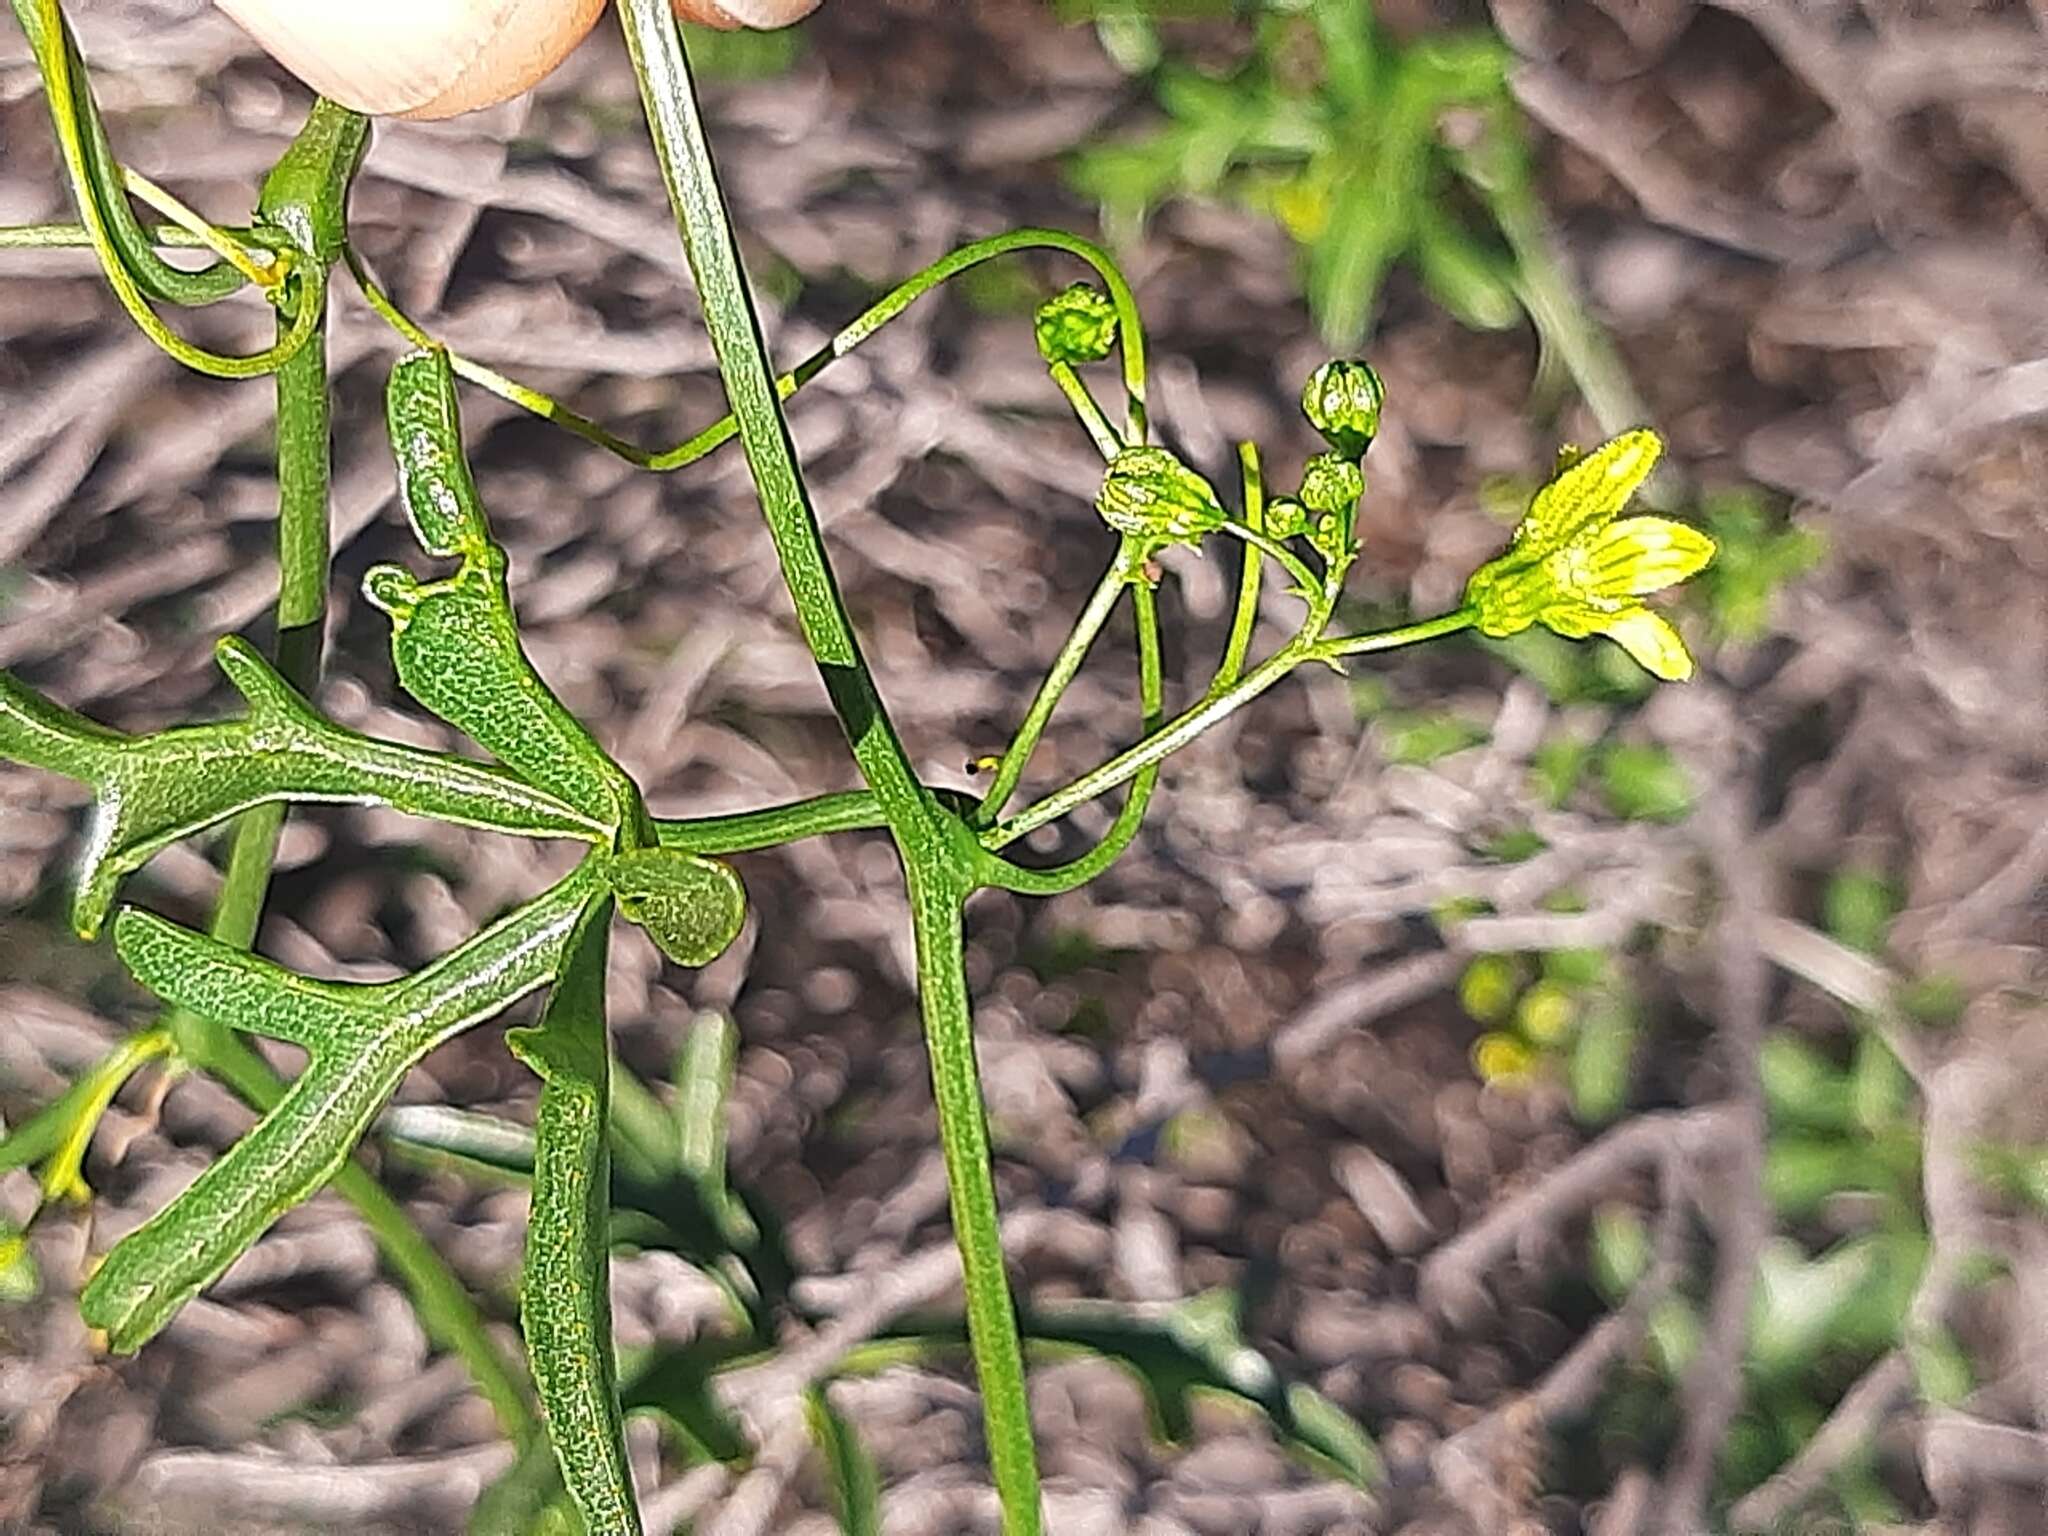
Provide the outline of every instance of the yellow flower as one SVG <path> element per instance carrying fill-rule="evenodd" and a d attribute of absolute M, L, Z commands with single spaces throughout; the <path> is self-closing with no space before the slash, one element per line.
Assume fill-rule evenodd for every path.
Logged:
<path fill-rule="evenodd" d="M 1715 541 L 1690 526 L 1653 515 L 1616 519 L 1628 500 L 1649 475 L 1663 448 L 1654 432 L 1639 430 L 1622 434 L 1570 464 L 1536 494 L 1506 553 L 1478 570 L 1469 581 L 1464 599 L 1482 633 L 1500 639 L 1539 623 L 1574 640 L 1601 633 L 1622 646 L 1643 667 L 1662 679 L 1680 681 L 1690 677 L 1694 664 L 1675 628 L 1639 599 L 1692 577 L 1714 559 Z"/>

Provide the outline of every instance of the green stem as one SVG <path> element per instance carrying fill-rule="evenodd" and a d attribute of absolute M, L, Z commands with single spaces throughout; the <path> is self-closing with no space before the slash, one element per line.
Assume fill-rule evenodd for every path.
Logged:
<path fill-rule="evenodd" d="M 126 190 L 115 173 L 109 188 L 106 163 L 94 168 L 104 142 L 80 131 L 81 121 L 92 122 L 75 70 L 78 58 L 56 0 L 12 0 L 28 37 L 42 78 L 62 156 L 83 221 L 110 287 L 135 324 L 160 348 L 186 366 L 210 376 L 235 379 L 272 374 L 310 341 L 321 315 L 327 270 L 317 262 L 302 269 L 309 290 L 294 307 L 295 320 L 274 346 L 252 356 L 225 356 L 202 349 L 176 335 L 152 311 L 149 300 L 163 284 L 144 285 L 134 264 L 144 257 L 166 272 L 176 272 L 157 258 L 125 202 Z M 242 275 L 230 266 L 231 287 L 242 283 Z"/>
<path fill-rule="evenodd" d="M 1085 240 L 1058 230 L 1026 228 L 983 239 L 956 249 L 897 286 L 790 371 L 775 379 L 779 396 L 786 400 L 835 362 L 848 355 L 921 298 L 960 273 L 992 259 L 1032 249 L 1049 249 L 1073 256 L 1089 264 L 1103 280 L 1119 313 L 1119 336 L 1127 401 L 1125 437 L 1130 442 L 1142 442 L 1146 429 L 1144 398 L 1146 373 L 1143 323 L 1128 283 L 1106 252 Z M 459 376 L 644 470 L 668 472 L 691 464 L 739 435 L 738 421 L 731 413 L 669 449 L 653 450 L 631 443 L 548 395 L 483 364 L 450 351 L 450 362 Z M 432 346 L 432 338 L 397 306 L 354 252 L 348 254 L 350 269 L 371 307 L 414 346 Z"/>
<path fill-rule="evenodd" d="M 765 849 L 812 837 L 885 828 L 888 823 L 872 790 L 834 792 L 784 806 L 683 820 L 656 820 L 655 827 L 661 847 L 705 856 L 719 856 Z"/>
<path fill-rule="evenodd" d="M 1036 1536 L 1041 1528 L 1039 1479 L 1031 1426 L 1022 1347 L 1003 1256 L 985 1108 L 981 1090 L 964 965 L 964 889 L 925 880 L 913 866 L 909 884 L 920 994 L 954 1228 L 962 1265 L 969 1339 L 984 1406 L 985 1430 L 1007 1536 Z"/>
<path fill-rule="evenodd" d="M 77 202 L 96 204 L 103 223 L 104 240 L 124 269 L 150 298 L 187 307 L 211 304 L 241 288 L 244 274 L 221 262 L 195 272 L 173 266 L 156 256 L 156 238 L 137 222 L 127 202 L 121 168 L 115 159 L 87 79 L 83 61 L 60 7 L 51 0 L 11 0 L 47 86 L 55 78 L 64 88 L 45 93 Z M 100 246 L 100 231 L 80 225 L 81 244 Z"/>
<path fill-rule="evenodd" d="M 1258 543 L 1246 541 L 1237 602 L 1224 655 L 1211 689 L 1212 694 L 1227 691 L 1242 675 L 1256 625 L 1263 574 L 1263 553 Z M 1265 500 L 1262 470 L 1257 445 L 1248 441 L 1238 445 L 1243 487 L 1244 525 L 1250 532 L 1265 533 Z"/>
<path fill-rule="evenodd" d="M 1105 461 L 1111 460 L 1125 447 L 1090 391 L 1070 363 L 1055 362 L 1050 365 L 1050 375 L 1062 392 Z"/>
<path fill-rule="evenodd" d="M 1072 784 L 980 834 L 983 847 L 994 851 L 1057 819 L 1160 762 L 1273 686 L 1297 666 L 1309 661 L 1336 662 L 1346 657 L 1409 645 L 1468 628 L 1476 616 L 1462 609 L 1442 616 L 1373 635 L 1316 640 L 1318 614 L 1294 641 L 1247 673 L 1226 691 L 1209 696 L 1164 727 Z"/>
<path fill-rule="evenodd" d="M 624 0 L 619 9 L 664 181 L 696 282 L 727 395 L 804 638 L 823 675 L 828 693 L 857 762 L 899 837 L 912 827 L 942 837 L 941 814 L 916 776 L 868 669 L 828 559 L 776 389 L 754 300 L 744 277 L 730 216 L 717 176 L 673 15 L 655 0 Z"/>
<path fill-rule="evenodd" d="M 865 667 L 804 487 L 697 106 L 694 87 L 668 0 L 622 0 L 619 9 L 663 176 L 698 287 L 724 383 L 799 621 L 862 774 L 886 816 L 906 872 L 919 952 L 919 989 L 968 1299 L 972 1339 L 1006 1536 L 1038 1536 L 1041 1517 L 1020 1343 L 1004 1270 L 962 955 L 963 904 L 984 861 L 963 821 L 942 807 L 917 779 Z"/>
<path fill-rule="evenodd" d="M 51 222 L 0 227 L 0 249 L 30 250 L 89 249 L 93 247 L 93 234 L 80 222 Z M 250 226 L 214 226 L 212 231 L 235 243 L 244 253 L 258 258 L 273 257 L 280 245 L 275 233 Z M 193 232 L 172 222 L 144 227 L 143 235 L 153 246 L 171 249 L 199 249 L 211 243 Z"/>
<path fill-rule="evenodd" d="M 1222 531 L 1237 538 L 1251 549 L 1260 552 L 1281 564 L 1296 581 L 1304 600 L 1314 606 L 1318 595 L 1334 589 L 1340 585 L 1330 573 L 1320 578 L 1292 551 L 1285 544 L 1242 522 L 1228 520 L 1222 526 Z"/>
<path fill-rule="evenodd" d="M 1121 545 L 1048 672 L 1001 761 L 981 805 L 976 825 L 992 823 L 1013 795 L 1047 727 L 1059 701 L 1079 671 L 1097 636 L 1110 618 L 1124 590 L 1133 583 L 1138 551 L 1128 538 Z"/>
<path fill-rule="evenodd" d="M 1161 765 L 1155 762 L 1138 772 L 1112 826 L 1093 850 L 1065 864 L 1045 869 L 1028 869 L 990 852 L 982 878 L 985 883 L 1022 894 L 1041 896 L 1059 895 L 1091 882 L 1114 864 L 1140 831 L 1158 780 Z M 1163 666 L 1159 635 L 1156 592 L 1142 580 L 1132 586 L 1139 650 L 1142 729 L 1147 735 L 1157 729 L 1163 714 Z"/>
<path fill-rule="evenodd" d="M 1311 647 L 1306 659 L 1327 662 L 1338 662 L 1345 658 L 1375 653 L 1423 642 L 1471 628 L 1477 621 L 1477 614 L 1469 609 L 1461 608 L 1448 613 L 1393 629 L 1360 636 L 1338 637 L 1323 640 Z"/>
<path fill-rule="evenodd" d="M 70 1123 L 55 1146 L 50 1149 L 40 1178 L 45 1198 L 88 1200 L 91 1194 L 81 1174 L 85 1155 L 102 1116 L 130 1077 L 148 1062 L 174 1051 L 174 1040 L 168 1030 L 157 1028 L 129 1037 L 85 1074 L 60 1103 L 71 1111 Z"/>

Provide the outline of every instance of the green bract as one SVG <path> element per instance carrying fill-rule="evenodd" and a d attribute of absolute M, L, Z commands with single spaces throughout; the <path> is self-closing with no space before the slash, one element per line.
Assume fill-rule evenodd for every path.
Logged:
<path fill-rule="evenodd" d="M 1122 449 L 1110 462 L 1095 506 L 1105 522 L 1121 534 L 1151 546 L 1171 544 L 1196 545 L 1227 523 L 1227 515 L 1211 485 L 1166 449 L 1146 446 Z"/>
<path fill-rule="evenodd" d="M 1575 459 L 1536 495 L 1506 554 L 1479 569 L 1468 582 L 1466 600 L 1482 633 L 1502 638 L 1539 623 L 1571 639 L 1602 633 L 1623 646 L 1645 669 L 1668 681 L 1690 677 L 1694 663 L 1673 626 L 1642 603 L 1640 597 L 1682 582 L 1705 567 L 1715 555 L 1715 543 L 1700 531 L 1665 518 L 1646 516 L 1615 519 L 1654 467 L 1663 446 L 1654 432 L 1628 432 Z"/>
<path fill-rule="evenodd" d="M 1092 284 L 1077 282 L 1043 303 L 1036 312 L 1034 326 L 1037 347 L 1048 364 L 1079 365 L 1107 358 L 1116 345 L 1119 322 L 1115 306 L 1108 296 Z"/>
<path fill-rule="evenodd" d="M 1385 399 L 1384 385 L 1375 369 L 1363 361 L 1334 360 L 1319 367 L 1305 384 L 1301 402 L 1304 415 L 1337 453 L 1355 461 L 1364 455 L 1377 435 Z"/>

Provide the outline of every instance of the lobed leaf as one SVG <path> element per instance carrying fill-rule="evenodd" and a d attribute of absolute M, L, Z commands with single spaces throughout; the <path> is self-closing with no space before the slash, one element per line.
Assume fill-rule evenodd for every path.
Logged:
<path fill-rule="evenodd" d="M 90 785 L 97 803 L 73 907 L 72 924 L 89 939 L 103 926 L 120 882 L 170 844 L 260 804 L 283 801 L 387 805 L 407 813 L 525 836 L 604 841 L 609 827 L 562 800 L 500 769 L 362 736 L 326 720 L 243 640 L 228 636 L 216 646 L 216 662 L 248 703 L 245 718 L 136 736 L 109 730 L 48 701 L 0 671 L 0 755 L 72 777 Z"/>
<path fill-rule="evenodd" d="M 584 910 L 603 893 L 593 858 L 555 886 L 413 976 L 368 986 L 317 981 L 139 910 L 127 908 L 115 919 L 115 945 L 135 976 L 163 1000 L 234 1028 L 301 1045 L 311 1057 L 304 1071 L 257 1125 L 170 1203 L 111 1251 L 81 1295 L 81 1311 L 118 1352 L 134 1351 L 161 1329 L 187 1300 L 214 1280 L 284 1212 L 310 1196 L 334 1175 L 408 1070 L 446 1039 L 494 1015 L 556 975 Z"/>
<path fill-rule="evenodd" d="M 613 1350 L 609 1292 L 609 1156 L 607 1138 L 610 1060 L 605 1028 L 604 991 L 611 900 L 608 896 L 587 905 L 567 948 L 567 961 L 538 1027 L 509 1032 L 507 1046 L 544 1081 L 537 1117 L 532 1199 L 521 1288 L 521 1325 L 548 1429 L 565 1482 L 592 1536 L 638 1536 L 641 1526 L 626 1451 Z"/>
<path fill-rule="evenodd" d="M 637 791 L 582 724 L 562 705 L 533 666 L 521 642 L 507 582 L 507 555 L 490 537 L 488 523 L 463 454 L 451 366 L 445 349 L 410 354 L 394 368 L 387 393 L 389 425 L 405 503 L 415 533 L 428 554 L 460 558 L 455 575 L 426 583 L 397 565 L 379 565 L 366 574 L 364 592 L 393 622 L 393 655 L 400 683 L 421 705 L 467 734 L 514 771 L 616 830 L 642 818 Z"/>

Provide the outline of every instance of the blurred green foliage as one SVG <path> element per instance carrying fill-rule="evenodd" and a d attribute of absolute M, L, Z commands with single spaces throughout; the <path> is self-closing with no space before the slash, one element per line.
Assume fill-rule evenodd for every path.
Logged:
<path fill-rule="evenodd" d="M 1770 628 L 1772 607 L 1782 587 L 1814 568 L 1827 552 L 1824 538 L 1814 530 L 1788 525 L 1764 494 L 1748 487 L 1706 493 L 1700 500 L 1696 515 L 1720 547 L 1716 560 L 1694 583 L 1695 600 L 1705 608 L 1717 639 L 1741 643 L 1759 640 Z"/>
<path fill-rule="evenodd" d="M 1385 277 L 1396 261 L 1412 264 L 1433 297 L 1467 324 L 1494 330 L 1519 320 L 1514 254 L 1483 212 L 1488 197 L 1527 194 L 1526 151 L 1505 92 L 1507 51 L 1492 34 L 1475 32 L 1400 43 L 1379 24 L 1366 0 L 1269 1 L 1252 19 L 1252 51 L 1240 66 L 1222 78 L 1167 60 L 1148 19 L 1125 9 L 1099 17 L 1123 39 L 1119 62 L 1147 69 L 1168 122 L 1145 136 L 1086 148 L 1072 166 L 1075 186 L 1099 200 L 1113 235 L 1130 238 L 1159 205 L 1178 196 L 1220 196 L 1276 218 L 1301 246 L 1308 303 L 1327 342 L 1344 352 L 1364 339 Z M 1471 143 L 1456 147 L 1440 128 L 1443 114 L 1461 108 L 1474 112 Z M 1152 46 L 1133 48 L 1131 38 L 1148 35 Z"/>

